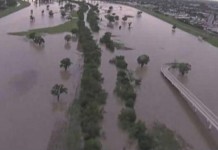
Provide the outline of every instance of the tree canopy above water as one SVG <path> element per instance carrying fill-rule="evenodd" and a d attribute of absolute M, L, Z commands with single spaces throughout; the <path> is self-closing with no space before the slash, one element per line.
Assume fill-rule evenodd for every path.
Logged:
<path fill-rule="evenodd" d="M 143 67 L 146 63 L 147 65 L 150 60 L 149 56 L 145 54 L 144 55 L 140 55 L 137 59 L 138 64 L 142 65 L 140 66 Z"/>
<path fill-rule="evenodd" d="M 183 63 L 185 62 L 179 63 L 176 61 L 170 64 L 173 69 L 178 69 L 178 70 L 182 76 L 183 75 L 184 75 L 188 73 L 191 69 L 191 65 L 188 63 Z"/>

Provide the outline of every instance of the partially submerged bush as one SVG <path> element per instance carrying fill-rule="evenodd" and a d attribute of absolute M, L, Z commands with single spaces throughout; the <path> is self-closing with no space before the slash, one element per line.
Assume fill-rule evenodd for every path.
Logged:
<path fill-rule="evenodd" d="M 27 35 L 28 38 L 33 40 L 36 36 L 36 32 L 32 32 Z"/>
<path fill-rule="evenodd" d="M 90 9 L 87 15 L 87 20 L 89 23 L 90 27 L 92 31 L 97 32 L 101 29 L 100 28 L 98 24 L 98 22 L 99 18 L 97 14 L 98 10 L 98 7 L 97 7 L 90 5 L 91 8 Z"/>
<path fill-rule="evenodd" d="M 105 44 L 108 49 L 112 51 L 114 51 L 115 48 L 113 40 L 111 38 L 112 34 L 110 32 L 106 32 L 100 39 L 100 43 Z"/>
<path fill-rule="evenodd" d="M 109 62 L 115 64 L 117 68 L 122 69 L 127 69 L 128 64 L 126 63 L 125 58 L 124 56 L 116 56 L 116 57 L 110 60 Z"/>
<path fill-rule="evenodd" d="M 119 114 L 119 119 L 121 127 L 121 128 L 125 130 L 131 128 L 133 125 L 136 119 L 136 117 L 135 110 L 130 108 L 124 108 L 120 111 L 122 112 Z"/>

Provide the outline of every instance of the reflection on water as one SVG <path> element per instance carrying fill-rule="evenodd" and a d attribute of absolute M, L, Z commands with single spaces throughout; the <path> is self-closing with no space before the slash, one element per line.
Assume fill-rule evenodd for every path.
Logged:
<path fill-rule="evenodd" d="M 163 63 L 170 62 L 176 59 L 179 61 L 189 61 L 192 65 L 192 69 L 186 78 L 180 78 L 187 87 L 202 99 L 207 106 L 217 114 L 218 114 L 217 90 L 218 80 L 217 81 L 218 69 L 217 63 L 218 57 L 218 49 L 204 42 L 199 42 L 196 37 L 179 30 L 172 34 L 170 25 L 151 16 L 143 13 L 141 17 L 128 18 L 132 23 L 132 28 L 128 31 L 128 26 L 120 21 L 118 25 L 123 25 L 120 31 L 116 25 L 113 29 L 108 28 L 106 18 L 101 23 L 102 29 L 99 34 L 95 34 L 96 40 L 103 35 L 106 30 L 111 32 L 125 44 L 134 49 L 133 51 L 117 51 L 113 54 L 102 47 L 102 64 L 100 68 L 104 78 L 103 86 L 108 93 L 107 105 L 105 107 L 105 114 L 103 126 L 107 138 L 103 141 L 105 149 L 121 149 L 129 143 L 127 135 L 118 128 L 117 119 L 121 106 L 118 101 L 113 92 L 116 81 L 116 68 L 107 62 L 116 55 L 125 55 L 130 70 L 135 70 L 136 75 L 143 79 L 140 88 L 137 92 L 137 99 L 135 108 L 138 117 L 147 123 L 148 125 L 157 120 L 167 125 L 170 129 L 174 130 L 180 135 L 197 150 L 213 150 L 212 145 L 207 141 L 208 136 L 195 116 L 175 89 L 170 86 L 163 78 L 160 73 L 160 68 Z M 16 149 L 23 150 L 44 150 L 54 144 L 50 141 L 60 141 L 58 140 L 50 140 L 50 135 L 55 138 L 64 125 L 65 111 L 72 100 L 81 74 L 80 55 L 77 51 L 77 42 L 72 42 L 66 47 L 64 39 L 64 34 L 52 35 L 46 35 L 44 48 L 36 46 L 25 38 L 6 35 L 7 32 L 17 31 L 59 24 L 63 22 L 59 14 L 55 14 L 53 19 L 48 19 L 47 12 L 42 18 L 40 10 L 45 9 L 44 5 L 37 7 L 31 6 L 11 15 L 0 19 L 0 29 L 1 37 L 0 64 L 1 69 L 0 84 L 1 89 L 0 92 L 0 150 L 12 150 Z M 61 96 L 60 103 L 50 93 L 51 87 L 57 83 L 63 83 L 68 89 L 69 93 Z M 114 5 L 114 10 L 121 18 L 125 15 L 131 15 L 136 16 L 137 10 L 129 7 L 122 6 L 122 11 L 118 5 Z M 62 72 L 59 66 L 60 60 L 66 57 L 70 57 L 74 64 L 69 68 L 69 72 Z M 149 55 L 151 59 L 147 67 L 140 68 L 137 62 L 137 57 L 144 53 Z M 36 19 L 35 23 L 31 25 L 29 21 L 29 15 L 30 9 L 34 9 L 34 15 Z M 58 4 L 55 4 L 50 7 L 55 11 L 59 10 Z M 102 9 L 106 9 L 112 4 L 104 4 Z M 105 14 L 101 13 L 103 19 Z"/>
<path fill-rule="evenodd" d="M 63 80 L 67 80 L 71 77 L 71 73 L 68 71 L 61 70 L 60 73 L 61 77 Z"/>
<path fill-rule="evenodd" d="M 135 72 L 136 75 L 141 79 L 146 75 L 147 71 L 147 66 L 142 67 L 138 66 L 137 65 Z"/>
<path fill-rule="evenodd" d="M 34 49 L 38 50 L 39 51 L 44 50 L 45 44 L 47 43 L 40 45 L 39 45 L 33 42 L 34 41 L 29 41 L 30 46 Z M 28 40 L 27 41 L 28 43 Z"/>
<path fill-rule="evenodd" d="M 67 108 L 67 103 L 61 100 L 61 98 L 60 96 L 60 101 L 56 101 L 52 102 L 52 110 L 55 112 L 62 112 L 66 110 Z"/>
<path fill-rule="evenodd" d="M 144 121 L 149 126 L 157 120 L 162 123 L 166 124 L 166 126 L 183 137 L 186 142 L 190 144 L 196 150 L 214 150 L 214 144 L 209 137 L 207 130 L 201 125 L 199 121 L 179 93 L 164 80 L 160 73 L 161 65 L 175 60 L 188 62 L 192 65 L 192 69 L 187 76 L 184 77 L 178 76 L 179 79 L 212 110 L 218 115 L 218 109 L 216 109 L 218 105 L 216 93 L 218 82 L 217 78 L 218 74 L 218 68 L 216 65 L 218 58 L 218 49 L 205 42 L 201 42 L 195 37 L 178 29 L 172 34 L 171 25 L 147 14 L 143 13 L 141 17 L 136 17 L 137 11 L 136 9 L 130 7 L 122 6 L 122 11 L 118 5 L 114 4 L 105 4 L 100 4 L 103 10 L 107 10 L 110 5 L 113 5 L 113 11 L 121 18 L 125 15 L 131 15 L 135 18 L 129 18 L 127 22 L 132 22 L 132 26 L 131 30 L 128 30 L 128 26 L 123 21 L 119 21 L 119 25 L 123 26 L 121 30 L 117 27 L 113 29 L 106 27 L 108 22 L 104 17 L 105 13 L 101 12 L 101 18 L 104 18 L 101 22 L 102 29 L 106 29 L 100 31 L 99 35 L 95 34 L 97 39 L 103 35 L 106 30 L 111 32 L 119 38 L 121 42 L 135 49 L 132 51 L 127 51 L 123 50 L 115 51 L 113 55 L 103 47 L 101 71 L 105 77 L 104 84 L 105 89 L 109 92 L 109 98 L 107 99 L 106 110 L 110 112 L 105 115 L 105 122 L 103 126 L 108 139 L 104 142 L 107 149 L 119 149 L 121 148 L 126 138 L 121 137 L 122 133 L 120 130 L 110 128 L 116 128 L 117 119 L 113 118 L 119 114 L 120 107 L 114 95 L 112 91 L 115 86 L 116 78 L 116 70 L 111 69 L 111 65 L 108 65 L 108 60 L 114 57 L 114 55 L 124 55 L 128 63 L 128 68 L 131 70 L 135 70 L 135 74 L 142 78 L 141 86 L 137 91 L 137 98 L 135 108 L 138 117 Z M 148 54 L 150 57 L 150 61 L 146 67 L 140 68 L 137 62 L 137 57 L 143 54 Z M 117 141 L 121 141 L 120 144 L 113 144 Z"/>
<path fill-rule="evenodd" d="M 67 50 L 71 49 L 71 44 L 67 42 L 67 44 L 66 42 L 64 46 L 65 48 Z"/>
<path fill-rule="evenodd" d="M 37 72 L 34 70 L 27 70 L 29 71 L 25 71 L 20 74 L 16 75 L 10 79 L 12 80 L 9 81 L 9 86 L 10 84 L 12 90 L 13 88 L 17 93 L 22 94 L 24 94 L 30 90 L 31 90 L 32 87 L 36 84 L 37 80 Z"/>
<path fill-rule="evenodd" d="M 1 49 L 0 52 L 0 66 L 1 70 L 0 83 L 1 88 L 0 93 L 0 150 L 13 150 L 17 149 L 22 150 L 46 150 L 51 144 L 50 136 L 56 135 L 59 130 L 55 124 L 59 122 L 62 124 L 65 117 L 65 113 L 69 105 L 72 101 L 75 93 L 75 88 L 78 84 L 81 72 L 79 68 L 79 63 L 81 63 L 80 54 L 76 53 L 77 43 L 73 42 L 70 43 L 71 47 L 67 50 L 65 50 L 65 46 L 64 34 L 50 35 L 43 35 L 45 42 L 45 46 L 39 46 L 30 41 L 26 37 L 12 36 L 8 35 L 7 32 L 29 30 L 27 29 L 41 27 L 52 26 L 63 23 L 59 13 L 56 13 L 52 19 L 48 18 L 47 11 L 43 17 L 41 15 L 41 10 L 46 8 L 45 4 L 38 7 L 31 6 L 5 17 L 0 19 L 0 40 Z M 63 83 L 68 89 L 68 94 L 61 95 L 60 102 L 57 102 L 56 97 L 52 96 L 50 92 L 53 85 L 59 83 Z M 68 57 L 73 61 L 73 63 L 67 72 L 62 72 L 62 70 L 59 66 L 61 59 Z M 35 23 L 30 25 L 29 17 L 30 9 L 33 9 L 33 13 L 36 19 Z M 50 5 L 51 9 L 56 12 L 59 12 L 59 7 L 57 3 Z"/>

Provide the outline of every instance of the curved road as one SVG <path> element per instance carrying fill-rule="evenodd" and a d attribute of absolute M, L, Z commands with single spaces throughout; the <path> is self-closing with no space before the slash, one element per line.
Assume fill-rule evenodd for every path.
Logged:
<path fill-rule="evenodd" d="M 209 128 L 210 130 L 213 126 L 218 132 L 218 118 L 204 103 L 200 100 L 189 90 L 177 79 L 176 78 L 172 73 L 170 73 L 169 69 L 171 68 L 170 65 L 163 65 L 161 68 L 161 72 L 164 76 L 165 78 L 169 80 L 172 85 L 183 95 L 189 104 L 194 107 L 195 111 L 199 111 L 202 116 L 209 122 Z"/>

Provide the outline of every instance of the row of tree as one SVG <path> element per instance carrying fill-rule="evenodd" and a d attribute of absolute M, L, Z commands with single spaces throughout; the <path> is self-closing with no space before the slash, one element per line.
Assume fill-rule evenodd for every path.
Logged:
<path fill-rule="evenodd" d="M 90 27 L 93 32 L 97 32 L 101 29 L 100 28 L 98 24 L 99 19 L 98 15 L 99 11 L 98 9 L 98 5 L 94 6 L 93 5 L 89 5 L 90 7 L 90 9 L 87 15 L 87 20 L 89 23 Z"/>
<path fill-rule="evenodd" d="M 60 98 L 60 95 L 64 93 L 67 94 L 68 90 L 63 84 L 55 84 L 52 88 L 51 90 L 51 94 L 57 97 L 58 102 Z M 72 64 L 71 60 L 69 58 L 65 58 L 61 60 L 60 63 L 60 68 L 64 68 L 66 72 L 67 70 Z"/>
<path fill-rule="evenodd" d="M 80 8 L 78 11 L 78 26 L 79 28 L 78 33 L 79 43 L 83 52 L 84 60 L 84 70 L 82 75 L 80 91 L 78 101 L 80 108 L 80 124 L 83 135 L 84 143 L 84 150 L 100 150 L 102 146 L 99 138 L 101 130 L 100 123 L 103 117 L 102 105 L 105 104 L 107 94 L 102 88 L 101 84 L 103 80 L 102 76 L 98 69 L 100 65 L 101 52 L 98 46 L 94 40 L 92 36 L 91 32 L 85 25 L 84 18 L 84 14 L 88 9 L 88 5 L 83 2 L 78 2 Z"/>
<path fill-rule="evenodd" d="M 60 98 L 60 95 L 64 93 L 67 94 L 67 90 L 69 90 L 62 84 L 56 84 L 52 87 L 51 92 L 51 94 L 57 97 L 58 102 Z M 27 35 L 27 37 L 32 40 L 33 40 L 34 43 L 39 45 L 44 44 L 45 41 L 44 40 L 41 36 L 36 34 L 35 32 L 32 32 Z M 71 60 L 69 58 L 65 58 L 60 61 L 60 68 L 64 68 L 65 71 L 67 71 L 67 70 L 72 64 Z M 71 35 L 67 34 L 65 37 L 65 39 L 67 42 L 71 39 Z M 72 29 L 72 31 L 70 31 L 74 34 L 77 34 L 78 30 L 76 29 Z"/>
<path fill-rule="evenodd" d="M 140 120 L 137 120 L 137 117 L 134 108 L 135 101 L 137 96 L 133 86 L 138 84 L 136 79 L 134 83 L 133 85 L 130 75 L 128 73 L 127 67 L 128 65 L 125 60 L 125 56 L 117 56 L 109 61 L 111 63 L 115 64 L 118 70 L 117 75 L 117 79 L 116 86 L 114 90 L 114 91 L 119 98 L 123 101 L 125 106 L 121 111 L 118 117 L 119 121 L 119 124 L 121 128 L 129 133 L 129 137 L 136 140 L 137 141 L 139 150 L 145 150 L 158 149 L 163 146 L 163 149 L 167 147 L 172 147 L 168 145 L 167 146 L 167 142 L 163 144 L 162 142 L 156 140 L 157 137 L 147 130 L 145 123 Z M 175 63 L 171 63 L 171 67 L 175 69 L 179 69 L 180 73 L 183 75 L 189 72 L 187 71 L 191 69 L 191 65 L 187 63 L 183 63 L 173 62 Z M 150 58 L 146 55 L 145 54 L 138 57 L 137 61 L 141 66 L 142 67 L 149 62 Z M 179 143 L 173 135 L 172 139 L 168 139 L 175 142 L 175 143 Z"/>
<path fill-rule="evenodd" d="M 124 56 L 116 56 L 116 57 L 110 60 L 109 62 L 115 64 L 118 70 L 117 75 L 117 79 L 116 86 L 114 90 L 114 91 L 119 98 L 123 101 L 125 106 L 121 111 L 118 117 L 119 119 L 119 124 L 121 128 L 129 133 L 129 138 L 137 140 L 139 150 L 148 150 L 155 149 L 159 147 L 161 143 L 159 141 L 155 141 L 155 137 L 149 132 L 148 131 L 145 124 L 141 120 L 137 120 L 137 117 L 134 108 L 135 101 L 137 96 L 133 86 L 132 81 L 127 69 L 128 64 L 126 63 L 125 58 Z M 188 72 L 191 68 L 191 65 L 187 63 L 181 63 L 175 62 L 170 64 L 172 68 L 177 69 L 179 69 L 180 73 L 183 75 Z M 145 54 L 140 56 L 137 59 L 138 65 L 139 63 L 142 67 L 149 62 L 150 59 L 148 55 Z M 137 80 L 134 80 L 135 85 L 137 85 Z"/>
<path fill-rule="evenodd" d="M 56 84 L 52 87 L 51 92 L 51 94 L 57 97 L 58 102 L 60 98 L 60 95 L 64 93 L 66 94 L 68 93 L 68 89 L 62 84 Z M 65 58 L 60 61 L 60 68 L 64 68 L 64 69 L 66 72 L 68 68 L 73 64 L 70 59 L 71 58 Z M 72 3 L 68 3 L 62 8 L 61 9 L 61 14 L 63 18 L 66 14 L 67 13 L 65 12 L 70 10 L 72 13 L 72 11 L 75 6 L 75 5 L 70 4 Z M 64 38 L 66 42 L 69 42 L 72 38 L 73 37 L 69 34 L 66 34 Z M 29 34 L 29 38 L 34 39 L 35 39 L 36 35 L 36 33 L 34 32 Z M 73 29 L 72 29 L 71 33 L 76 35 L 78 32 L 79 31 L 75 28 Z M 54 13 L 53 12 L 51 9 L 49 12 L 49 16 L 51 16 L 52 17 Z M 49 5 L 47 5 L 47 9 L 49 9 Z M 44 14 L 44 11 L 43 12 Z"/>
<path fill-rule="evenodd" d="M 119 98 L 124 102 L 125 106 L 121 111 L 118 117 L 119 119 L 119 124 L 121 128 L 129 133 L 130 138 L 134 139 L 136 140 L 138 144 L 139 150 L 149 150 L 153 148 L 153 140 L 151 136 L 147 131 L 145 125 L 142 121 L 138 120 L 137 122 L 137 117 L 134 108 L 136 97 L 136 93 L 130 79 L 129 74 L 128 76 L 127 64 L 125 60 L 124 56 L 117 56 L 111 61 L 115 62 L 116 67 L 118 68 L 116 86 L 114 90 L 114 91 Z"/>
<path fill-rule="evenodd" d="M 17 5 L 17 0 L 0 0 L 0 11 L 2 9 L 6 9 L 8 7 Z"/>

